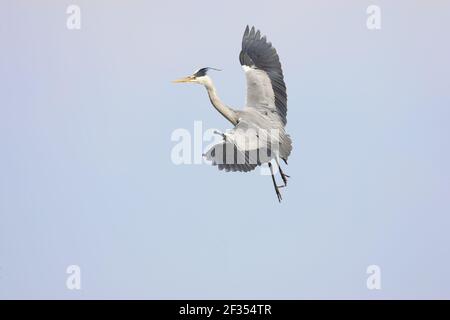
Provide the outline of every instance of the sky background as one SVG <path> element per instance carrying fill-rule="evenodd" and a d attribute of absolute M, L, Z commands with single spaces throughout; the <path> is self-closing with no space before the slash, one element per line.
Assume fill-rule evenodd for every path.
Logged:
<path fill-rule="evenodd" d="M 450 121 L 449 58 L 450 1 L 225 1 L 34 1 L 0 0 L 0 298 L 57 298 L 61 299 L 126 298 L 254 298 L 283 299 L 324 298 L 394 299 L 399 298 L 450 298 Z M 174 85 L 170 81 L 208 65 L 224 71 L 211 73 L 223 101 L 238 109 L 245 103 L 245 79 L 238 60 L 242 35 L 247 24 L 260 28 L 280 53 L 288 91 L 288 130 L 295 145 L 285 172 L 292 177 L 279 205 L 270 178 L 255 172 L 244 174 L 223 173 L 208 165 L 176 165 L 171 162 L 172 132 L 181 127 L 193 132 L 194 121 L 202 121 L 204 128 L 228 129 L 230 125 L 211 107 L 204 89 L 196 85 Z M 72 3 L 81 6 L 81 30 L 66 29 L 66 7 Z M 380 266 L 382 290 L 366 289 L 366 267 L 373 264 Z M 70 265 L 80 265 L 82 290 L 66 289 L 66 268 Z M 381 8 L 382 30 L 368 30 L 366 8 L 373 3 Z"/>

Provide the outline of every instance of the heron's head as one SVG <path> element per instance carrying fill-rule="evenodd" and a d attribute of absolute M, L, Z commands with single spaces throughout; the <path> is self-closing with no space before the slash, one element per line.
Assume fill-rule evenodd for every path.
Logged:
<path fill-rule="evenodd" d="M 208 71 L 210 70 L 214 70 L 221 71 L 218 69 L 207 67 L 200 69 L 196 71 L 192 75 L 179 79 L 173 81 L 173 83 L 191 83 L 206 84 L 210 79 L 207 75 Z"/>

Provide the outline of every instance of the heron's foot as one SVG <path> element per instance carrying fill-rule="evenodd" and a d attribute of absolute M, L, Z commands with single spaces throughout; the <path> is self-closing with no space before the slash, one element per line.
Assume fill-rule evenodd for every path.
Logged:
<path fill-rule="evenodd" d="M 275 158 L 279 171 L 281 177 L 284 183 L 284 186 L 287 186 L 287 178 L 290 178 L 290 176 L 284 173 L 280 165 L 279 164 L 278 160 L 279 159 Z"/>
<path fill-rule="evenodd" d="M 282 179 L 284 183 L 284 187 L 287 186 L 287 178 L 290 178 L 290 176 L 286 174 L 282 171 L 280 169 L 280 174 Z"/>
<path fill-rule="evenodd" d="M 226 138 L 225 134 L 219 131 L 215 130 L 212 132 L 215 134 L 217 134 L 221 136 L 225 139 Z"/>

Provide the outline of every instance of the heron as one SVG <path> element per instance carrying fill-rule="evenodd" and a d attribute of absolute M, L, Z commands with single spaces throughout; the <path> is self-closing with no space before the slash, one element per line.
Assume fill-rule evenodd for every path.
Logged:
<path fill-rule="evenodd" d="M 292 141 L 285 129 L 287 121 L 287 95 L 281 63 L 277 51 L 260 31 L 247 25 L 244 32 L 242 42 L 242 48 L 239 55 L 239 61 L 245 73 L 247 86 L 246 106 L 240 110 L 234 109 L 223 103 L 219 96 L 211 78 L 207 73 L 211 70 L 219 70 L 211 67 L 206 67 L 196 70 L 192 75 L 173 81 L 175 83 L 194 83 L 202 85 L 206 88 L 210 101 L 214 108 L 235 127 L 224 133 L 214 131 L 222 136 L 222 141 L 212 146 L 203 156 L 221 170 L 228 172 L 248 172 L 263 164 L 267 164 L 270 169 L 273 184 L 278 201 L 282 200 L 280 189 L 287 186 L 289 176 L 281 168 L 279 158 L 286 164 L 292 149 Z M 277 184 L 273 168 L 277 168 L 283 182 L 282 186 Z"/>

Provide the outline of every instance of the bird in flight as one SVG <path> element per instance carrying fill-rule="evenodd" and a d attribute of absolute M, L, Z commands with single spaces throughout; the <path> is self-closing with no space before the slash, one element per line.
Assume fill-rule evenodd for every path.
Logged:
<path fill-rule="evenodd" d="M 195 83 L 203 85 L 206 89 L 212 104 L 218 112 L 233 124 L 234 128 L 225 133 L 215 132 L 222 136 L 223 140 L 209 149 L 204 156 L 221 170 L 235 172 L 248 172 L 254 170 L 257 166 L 267 163 L 270 169 L 273 185 L 279 202 L 283 199 L 279 188 L 286 187 L 288 175 L 283 172 L 279 159 L 283 160 L 286 164 L 292 149 L 292 140 L 285 130 L 287 119 L 287 93 L 280 61 L 276 50 L 261 32 L 247 26 L 242 39 L 242 49 L 239 55 L 239 60 L 245 73 L 247 82 L 247 94 L 245 107 L 241 110 L 232 109 L 221 101 L 212 80 L 208 75 L 208 71 L 217 69 L 207 67 L 199 69 L 193 75 L 173 81 L 177 83 Z M 278 186 L 275 177 L 274 168 L 278 169 L 284 185 Z"/>

